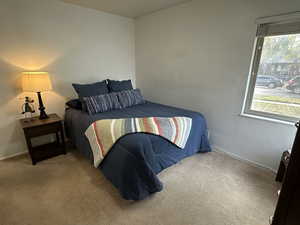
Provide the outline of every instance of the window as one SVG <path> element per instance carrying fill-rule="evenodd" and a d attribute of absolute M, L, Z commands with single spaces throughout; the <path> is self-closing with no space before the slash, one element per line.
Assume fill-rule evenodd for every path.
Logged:
<path fill-rule="evenodd" d="M 275 22 L 263 23 L 258 25 L 255 47 L 245 100 L 242 114 L 247 115 L 251 115 L 283 121 L 294 122 L 300 119 L 300 21 L 294 21 L 292 22 Z"/>

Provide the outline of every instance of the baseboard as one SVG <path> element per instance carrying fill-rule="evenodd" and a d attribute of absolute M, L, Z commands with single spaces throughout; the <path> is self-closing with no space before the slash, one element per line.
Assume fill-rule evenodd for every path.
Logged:
<path fill-rule="evenodd" d="M 18 156 L 23 155 L 28 153 L 28 151 L 24 151 L 22 152 L 16 153 L 6 156 L 0 157 L 0 161 L 3 160 L 11 158 Z"/>
<path fill-rule="evenodd" d="M 268 170 L 275 174 L 278 172 L 272 168 L 261 164 L 247 159 L 245 159 L 233 153 L 229 152 L 222 148 L 218 146 L 214 145 L 211 147 L 217 152 L 225 154 L 231 157 L 240 161 L 242 161 L 256 167 Z"/>
<path fill-rule="evenodd" d="M 266 166 L 250 160 L 246 159 L 243 158 L 233 153 L 229 152 L 218 146 L 214 145 L 212 147 L 216 153 L 217 152 L 222 153 L 227 155 L 238 160 L 242 161 L 257 167 L 269 170 L 274 173 L 276 174 L 278 172 L 272 168 Z M 28 151 L 25 151 L 21 152 L 13 154 L 6 156 L 0 157 L 0 161 L 3 160 L 11 158 L 18 156 L 23 155 L 28 153 Z"/>

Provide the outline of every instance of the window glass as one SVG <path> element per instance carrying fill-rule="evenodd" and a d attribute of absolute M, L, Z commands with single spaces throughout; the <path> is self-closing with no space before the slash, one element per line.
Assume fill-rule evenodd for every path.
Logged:
<path fill-rule="evenodd" d="M 293 118 L 297 121 L 300 117 L 300 34 L 286 34 L 288 35 L 269 36 L 263 37 L 261 40 L 262 45 L 257 44 L 257 51 L 260 51 L 260 57 L 257 58 L 256 65 L 256 71 L 252 74 L 253 78 L 252 87 L 250 85 L 249 90 L 252 91 L 252 97 L 250 96 L 248 107 L 250 111 L 259 112 L 270 117 L 273 115 L 278 116 Z"/>

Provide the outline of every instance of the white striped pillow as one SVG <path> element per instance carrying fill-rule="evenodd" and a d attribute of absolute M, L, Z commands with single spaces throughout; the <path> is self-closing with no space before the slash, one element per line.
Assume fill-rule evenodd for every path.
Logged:
<path fill-rule="evenodd" d="M 140 104 L 144 104 L 145 102 L 145 101 L 142 95 L 140 90 L 139 89 L 135 89 L 133 90 L 127 90 L 119 92 L 116 93 L 118 97 L 119 101 L 120 104 L 122 108 L 126 108 L 132 106 Z"/>
<path fill-rule="evenodd" d="M 118 97 L 116 93 L 110 93 L 108 94 L 100 95 L 88 97 L 83 97 L 83 99 L 86 105 L 88 113 L 90 114 L 94 114 L 102 112 L 105 112 L 117 109 L 121 109 L 121 106 L 118 100 Z"/>

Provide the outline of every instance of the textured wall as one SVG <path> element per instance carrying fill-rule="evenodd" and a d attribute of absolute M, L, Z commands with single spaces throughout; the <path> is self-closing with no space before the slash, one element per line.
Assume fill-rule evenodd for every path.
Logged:
<path fill-rule="evenodd" d="M 137 86 L 141 87 L 146 97 L 152 100 L 167 104 L 175 105 L 192 109 L 201 112 L 206 116 L 211 135 L 211 141 L 214 146 L 237 156 L 263 165 L 271 168 L 276 169 L 282 151 L 291 146 L 295 131 L 294 127 L 240 116 L 253 47 L 256 30 L 255 18 L 300 10 L 300 1 L 294 0 L 273 0 L 259 1 L 235 0 L 219 1 L 215 0 L 195 1 L 191 2 L 174 7 L 140 18 L 136 22 L 136 66 Z"/>
<path fill-rule="evenodd" d="M 65 99 L 76 96 L 71 86 L 71 82 L 91 82 L 109 78 L 122 79 L 135 78 L 134 41 L 134 24 L 133 20 L 65 3 L 55 0 L 5 0 L 0 2 L 0 93 L 1 97 L 0 108 L 0 158 L 20 152 L 26 151 L 25 142 L 22 131 L 17 120 L 20 116 L 20 104 L 24 101 L 19 98 L 29 94 L 21 92 L 19 88 L 20 78 L 20 72 L 30 70 L 48 71 L 52 79 L 54 91 L 43 94 L 46 107 L 48 113 L 55 112 L 63 116 Z"/>

